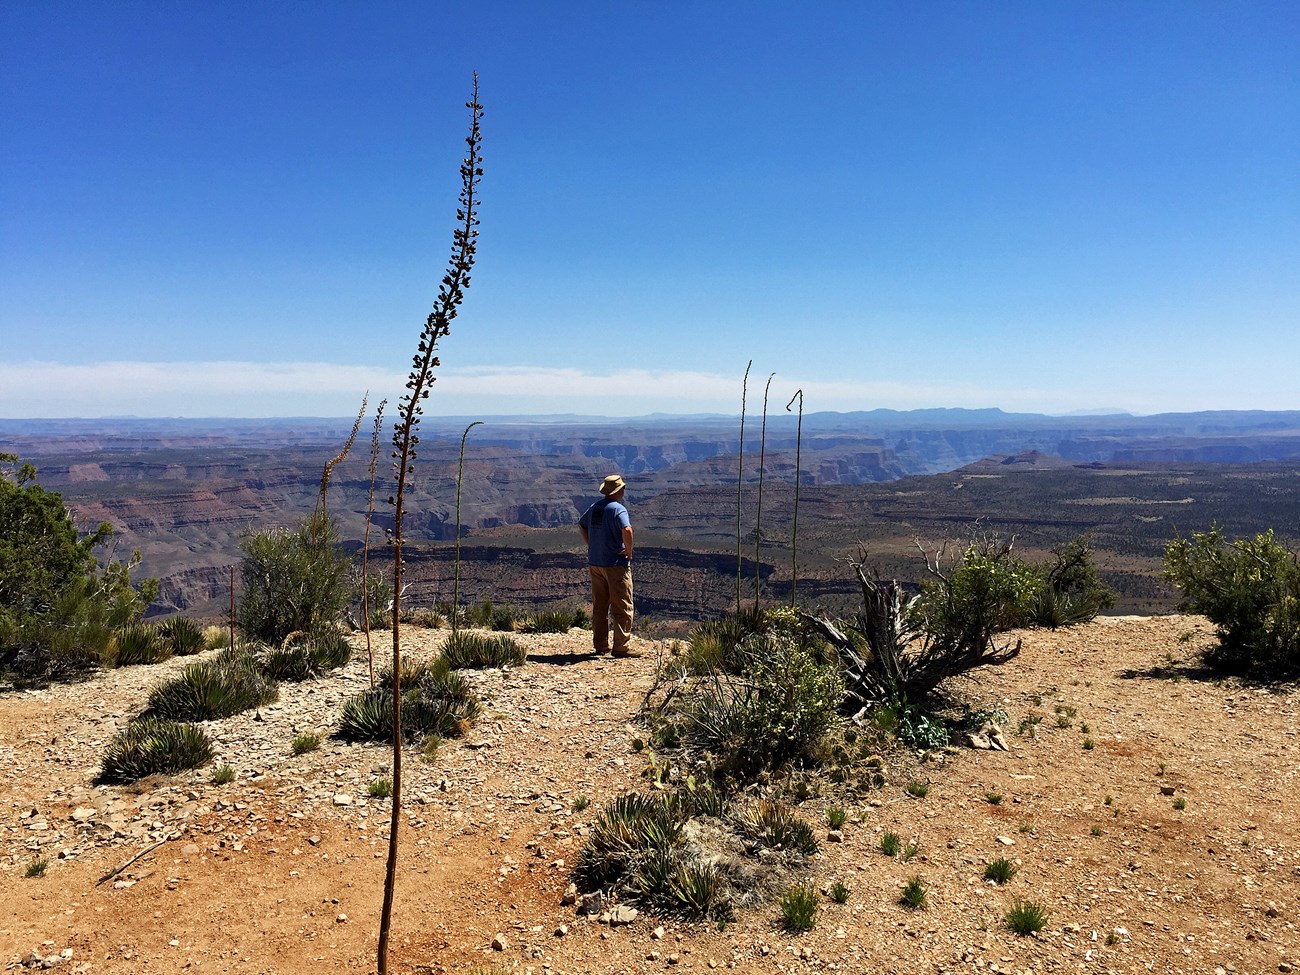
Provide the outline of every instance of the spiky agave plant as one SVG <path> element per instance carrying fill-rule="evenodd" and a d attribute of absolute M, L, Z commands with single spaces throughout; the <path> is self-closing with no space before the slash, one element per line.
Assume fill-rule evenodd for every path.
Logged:
<path fill-rule="evenodd" d="M 453 602 L 451 617 L 451 626 L 453 635 L 457 634 L 460 616 L 459 609 L 459 592 L 461 533 L 461 498 L 464 458 L 466 441 L 469 433 L 472 428 L 483 423 L 483 421 L 474 421 L 466 427 L 461 439 L 457 478 L 456 523 L 456 537 L 454 571 Z"/>
<path fill-rule="evenodd" d="M 768 397 L 771 381 L 775 374 L 771 372 L 765 386 L 762 417 L 760 444 L 760 460 L 758 478 L 758 488 L 755 537 L 755 590 L 754 613 L 758 614 L 760 608 L 762 579 L 761 578 L 761 526 L 766 426 Z"/>
<path fill-rule="evenodd" d="M 742 608 L 741 603 L 742 556 L 741 551 L 742 542 L 741 535 L 741 509 L 743 478 L 743 465 L 744 433 L 747 393 L 747 382 L 752 363 L 752 358 L 747 365 L 742 384 L 742 406 L 738 458 L 738 477 L 736 511 L 736 535 L 737 557 L 736 584 L 736 612 L 739 616 Z"/>
<path fill-rule="evenodd" d="M 372 431 L 368 502 L 362 554 L 362 603 L 363 625 L 367 650 L 370 686 L 375 687 L 374 660 L 371 636 L 369 597 L 368 555 L 371 529 L 373 520 L 375 489 L 383 414 L 387 403 L 387 398 L 381 400 L 377 410 Z"/>
<path fill-rule="evenodd" d="M 787 405 L 786 409 L 788 413 L 797 398 L 799 402 L 796 441 L 796 462 L 793 519 L 791 547 L 791 600 L 790 604 L 793 609 L 796 605 L 797 571 L 797 537 L 801 474 L 801 434 L 803 403 L 803 390 L 798 388 Z"/>
<path fill-rule="evenodd" d="M 466 140 L 468 151 L 460 167 L 462 187 L 458 203 L 451 256 L 433 309 L 424 325 L 399 409 L 399 420 L 394 431 L 393 452 L 396 489 L 390 501 L 394 508 L 393 544 L 394 548 L 392 627 L 393 671 L 392 799 L 389 841 L 377 955 L 378 975 L 388 975 L 387 959 L 395 881 L 401 806 L 401 744 L 401 652 L 400 636 L 404 495 L 417 453 L 419 420 L 423 403 L 435 378 L 432 371 L 441 363 L 434 353 L 438 340 L 447 335 L 469 284 L 476 253 L 479 199 L 477 189 L 482 173 L 480 124 L 483 111 L 478 99 L 478 78 L 474 75 L 471 101 L 465 104 L 471 111 L 471 127 Z"/>

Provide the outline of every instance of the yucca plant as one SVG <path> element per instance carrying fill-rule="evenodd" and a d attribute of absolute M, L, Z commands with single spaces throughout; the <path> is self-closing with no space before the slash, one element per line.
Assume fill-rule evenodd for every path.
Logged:
<path fill-rule="evenodd" d="M 737 558 L 736 581 L 736 615 L 742 612 L 742 541 L 741 524 L 743 477 L 744 431 L 745 426 L 748 376 L 752 365 L 752 358 L 747 365 L 742 384 L 742 408 L 741 412 L 738 457 L 738 472 L 736 514 L 736 544 Z"/>
<path fill-rule="evenodd" d="M 97 782 L 108 784 L 126 784 L 153 774 L 173 774 L 207 764 L 212 758 L 211 744 L 203 730 L 193 725 L 158 719 L 144 719 L 132 723 L 111 740 L 105 751 Z"/>
<path fill-rule="evenodd" d="M 178 676 L 156 686 L 151 692 L 142 718 L 156 718 L 177 721 L 201 721 L 227 717 L 278 699 L 278 684 L 266 675 L 253 655 L 245 650 L 225 650 L 211 660 L 191 664 Z"/>
<path fill-rule="evenodd" d="M 697 920 L 723 913 L 727 908 L 719 871 L 712 864 L 689 864 L 680 867 L 670 884 L 670 905 L 688 919 Z"/>
<path fill-rule="evenodd" d="M 572 610 L 549 610 L 537 614 L 524 621 L 520 627 L 521 631 L 527 633 L 566 633 L 576 625 L 575 614 Z"/>
<path fill-rule="evenodd" d="M 345 665 L 351 657 L 351 646 L 346 637 L 336 631 L 325 631 L 314 635 L 301 633 L 290 634 L 280 647 L 265 651 L 261 658 L 261 666 L 266 673 L 277 680 L 300 681 L 316 677 Z"/>
<path fill-rule="evenodd" d="M 452 669 L 514 667 L 524 665 L 526 658 L 526 651 L 514 638 L 506 634 L 489 635 L 462 631 L 452 631 L 443 649 L 443 654 Z"/>
<path fill-rule="evenodd" d="M 173 654 L 180 656 L 188 656 L 207 650 L 207 642 L 203 629 L 192 619 L 182 616 L 172 616 L 159 624 L 159 630 L 164 640 L 170 644 Z"/>
<path fill-rule="evenodd" d="M 754 612 L 758 614 L 761 604 L 762 574 L 761 551 L 761 526 L 765 457 L 765 445 L 768 398 L 771 381 L 775 374 L 771 372 L 766 383 L 764 392 L 760 444 L 760 460 L 758 472 L 758 482 L 755 539 L 755 589 Z"/>
<path fill-rule="evenodd" d="M 796 460 L 793 520 L 791 542 L 791 593 L 790 604 L 793 609 L 797 604 L 796 593 L 798 572 L 797 551 L 797 538 L 801 475 L 801 435 L 803 403 L 803 390 L 798 388 L 785 409 L 790 413 L 791 407 L 797 397 L 799 403 L 796 439 Z"/>
<path fill-rule="evenodd" d="M 817 852 L 818 845 L 811 826 L 784 803 L 771 800 L 759 800 L 741 813 L 736 821 L 741 831 L 759 846 L 768 849 L 793 851 L 805 856 L 811 856 Z"/>
<path fill-rule="evenodd" d="M 472 428 L 483 423 L 483 421 L 472 421 L 465 429 L 462 435 L 457 472 L 456 533 L 453 590 L 453 610 L 459 610 L 459 586 L 461 559 L 461 544 L 462 524 L 461 509 L 462 487 L 465 447 L 468 434 Z M 453 633 L 458 629 L 458 612 L 454 612 L 451 617 Z"/>
<path fill-rule="evenodd" d="M 116 666 L 151 664 L 170 658 L 173 652 L 172 647 L 155 626 L 143 623 L 133 623 L 119 629 L 112 640 L 112 653 Z"/>
<path fill-rule="evenodd" d="M 461 736 L 478 716 L 479 701 L 461 675 L 451 670 L 445 658 L 440 657 L 431 664 L 407 667 L 401 675 L 403 719 L 402 731 L 407 741 L 418 742 L 433 737 L 443 738 Z M 339 735 L 348 741 L 382 741 L 390 739 L 394 732 L 392 689 L 396 682 L 390 669 L 381 674 L 375 688 L 360 692 L 345 702 L 340 719 Z"/>
<path fill-rule="evenodd" d="M 370 685 L 373 689 L 375 683 L 374 658 L 371 636 L 370 580 L 368 562 L 371 529 L 373 521 L 375 488 L 377 473 L 383 415 L 387 402 L 386 398 L 381 400 L 377 409 L 372 432 L 367 511 L 362 551 L 362 605 L 363 627 L 366 644 Z"/>
<path fill-rule="evenodd" d="M 471 101 L 465 104 L 471 111 L 470 132 L 466 140 L 468 151 L 459 169 L 462 181 L 451 260 L 439 288 L 436 304 L 423 327 L 399 409 L 400 418 L 393 438 L 396 487 L 391 499 L 394 509 L 393 623 L 393 667 L 396 674 L 392 689 L 393 725 L 393 797 L 377 953 L 378 975 L 387 975 L 389 937 L 395 884 L 401 808 L 401 784 L 402 706 L 400 629 L 403 562 L 402 556 L 405 491 L 417 454 L 419 420 L 423 403 L 435 378 L 432 370 L 441 363 L 435 354 L 438 341 L 447 335 L 468 287 L 476 253 L 479 198 L 477 188 L 482 175 L 480 122 L 483 109 L 478 100 L 478 82 L 475 74 Z"/>

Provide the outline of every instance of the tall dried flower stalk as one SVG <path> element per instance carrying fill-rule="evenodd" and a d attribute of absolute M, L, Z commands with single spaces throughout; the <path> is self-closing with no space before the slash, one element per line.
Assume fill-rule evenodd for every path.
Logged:
<path fill-rule="evenodd" d="M 471 111 L 471 128 L 466 140 L 468 150 L 460 168 L 462 187 L 458 204 L 451 257 L 434 306 L 421 333 L 404 394 L 399 405 L 399 418 L 392 441 L 396 490 L 389 502 L 394 506 L 393 546 L 394 550 L 392 627 L 393 641 L 393 765 L 390 830 L 378 948 L 377 975 L 388 975 L 387 959 L 396 872 L 402 792 L 401 659 L 400 626 L 403 564 L 402 559 L 404 500 L 406 487 L 417 455 L 419 418 L 422 414 L 422 403 L 435 379 L 432 371 L 441 363 L 434 353 L 438 340 L 447 335 L 468 287 L 476 253 L 479 199 L 477 189 L 482 173 L 480 124 L 483 111 L 478 99 L 478 79 L 475 73 L 471 101 L 465 104 Z"/>
<path fill-rule="evenodd" d="M 374 501 L 383 413 L 388 399 L 382 399 L 378 407 L 372 430 L 368 501 L 362 556 L 362 604 L 363 622 L 368 658 L 370 687 L 375 687 L 374 658 L 371 637 L 371 615 L 369 601 L 368 553 L 374 509 Z"/>
<path fill-rule="evenodd" d="M 329 480 L 335 467 L 345 459 L 354 444 L 367 409 L 368 391 L 363 396 L 363 400 L 350 434 L 341 451 L 324 465 L 317 507 L 318 512 L 326 519 L 328 518 L 326 501 Z"/>
<path fill-rule="evenodd" d="M 762 582 L 761 575 L 761 520 L 762 510 L 766 425 L 768 397 L 771 381 L 776 373 L 771 373 L 768 378 L 764 393 L 760 445 L 760 457 L 755 536 L 755 590 L 754 613 L 758 613 L 760 607 Z"/>
<path fill-rule="evenodd" d="M 481 425 L 484 421 L 474 421 L 468 425 L 463 433 L 460 448 L 457 481 L 456 522 L 456 539 L 454 569 L 454 577 L 451 627 L 454 635 L 458 630 L 459 620 L 459 584 L 461 560 L 460 556 L 461 544 L 461 502 L 463 471 L 465 447 L 468 434 L 473 427 Z"/>
<path fill-rule="evenodd" d="M 743 476 L 744 431 L 746 410 L 747 392 L 747 382 L 752 363 L 752 358 L 747 364 L 742 385 L 742 405 L 738 459 L 738 478 L 736 512 L 736 536 L 737 558 L 736 581 L 736 613 L 740 615 L 742 596 L 742 556 L 741 511 Z"/>
<path fill-rule="evenodd" d="M 786 409 L 788 413 L 797 398 L 799 402 L 796 444 L 796 464 L 793 521 L 791 547 L 791 609 L 795 608 L 797 603 L 796 597 L 797 579 L 797 537 L 801 474 L 801 436 L 802 414 L 804 401 L 802 389 L 797 389 L 787 405 Z"/>

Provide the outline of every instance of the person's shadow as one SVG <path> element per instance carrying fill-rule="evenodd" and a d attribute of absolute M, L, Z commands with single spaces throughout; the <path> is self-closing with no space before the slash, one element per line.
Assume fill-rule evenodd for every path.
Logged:
<path fill-rule="evenodd" d="M 576 664 L 593 660 L 602 656 L 593 649 L 584 652 L 562 651 L 547 652 L 543 651 L 529 651 L 527 660 L 531 663 L 562 665 Z"/>

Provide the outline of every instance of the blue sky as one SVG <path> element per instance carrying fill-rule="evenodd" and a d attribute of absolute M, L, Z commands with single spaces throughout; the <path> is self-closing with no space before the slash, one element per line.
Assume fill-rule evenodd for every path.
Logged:
<path fill-rule="evenodd" d="M 1300 6 L 1290 3 L 565 2 L 381 3 L 69 3 L 13 0 L 0 6 L 0 417 L 131 415 L 352 415 L 364 390 L 396 398 L 448 254 L 471 73 L 480 72 L 486 154 L 479 263 L 428 408 L 445 414 L 738 412 L 741 374 L 753 358 L 751 389 L 773 371 L 773 401 L 803 388 L 808 411 L 953 406 L 1042 411 L 1300 407 Z"/>

